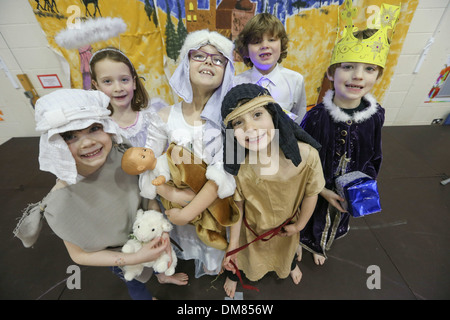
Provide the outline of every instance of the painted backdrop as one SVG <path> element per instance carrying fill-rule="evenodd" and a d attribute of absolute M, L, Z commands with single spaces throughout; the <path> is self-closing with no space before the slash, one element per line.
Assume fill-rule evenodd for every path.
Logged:
<path fill-rule="evenodd" d="M 51 48 L 64 59 L 69 75 L 72 88 L 82 88 L 88 86 L 89 81 L 85 62 L 93 52 L 106 46 L 115 46 L 120 48 L 134 64 L 139 75 L 145 79 L 145 85 L 152 99 L 161 101 L 165 104 L 172 104 L 178 99 L 172 92 L 168 80 L 176 67 L 178 53 L 188 32 L 205 28 L 217 31 L 233 40 L 246 22 L 254 15 L 261 12 L 268 12 L 277 16 L 284 24 L 290 39 L 287 58 L 283 61 L 283 65 L 304 75 L 308 105 L 315 105 L 320 95 L 324 74 L 328 65 L 338 30 L 338 9 L 344 0 L 328 1 L 304 0 L 266 0 L 260 1 L 240 0 L 59 0 L 28 0 L 36 17 L 45 33 Z M 127 25 L 126 31 L 116 37 L 78 49 L 66 49 L 58 46 L 53 38 L 58 32 L 74 25 L 79 20 L 83 21 L 95 17 L 121 17 Z M 392 41 L 391 49 L 383 76 L 375 87 L 373 94 L 381 102 L 389 85 L 406 35 L 419 0 L 403 0 L 401 4 L 402 8 Z M 358 0 L 356 6 L 359 11 L 355 24 L 361 29 L 374 24 L 373 17 L 383 2 L 398 5 L 401 0 Z M 236 60 L 236 72 L 239 73 L 247 69 L 242 62 Z"/>

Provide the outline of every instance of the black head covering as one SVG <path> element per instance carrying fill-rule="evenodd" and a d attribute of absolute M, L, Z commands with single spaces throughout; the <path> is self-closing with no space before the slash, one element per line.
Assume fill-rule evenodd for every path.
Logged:
<path fill-rule="evenodd" d="M 297 141 L 301 141 L 309 144 L 319 150 L 322 146 L 307 133 L 287 115 L 277 103 L 270 103 L 265 106 L 273 116 L 274 129 L 278 129 L 280 147 L 286 158 L 291 160 L 295 166 L 299 165 L 301 161 L 300 152 L 298 146 Z M 223 99 L 221 111 L 223 120 L 228 114 L 235 109 L 239 101 L 243 99 L 253 99 L 262 95 L 270 95 L 268 90 L 256 84 L 247 83 L 238 85 L 231 89 Z M 245 158 L 245 156 L 248 151 L 239 144 L 234 137 L 234 130 L 226 130 L 223 149 L 224 161 L 224 167 L 227 172 L 233 175 L 237 175 L 240 165 Z M 225 129 L 232 129 L 231 120 Z"/>

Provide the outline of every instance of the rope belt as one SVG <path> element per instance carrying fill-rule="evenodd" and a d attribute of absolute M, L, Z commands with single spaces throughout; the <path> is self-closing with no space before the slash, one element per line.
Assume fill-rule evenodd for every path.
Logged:
<path fill-rule="evenodd" d="M 226 257 L 234 254 L 246 248 L 251 244 L 255 242 L 260 240 L 267 241 L 271 239 L 279 233 L 285 225 L 286 225 L 299 213 L 299 209 L 297 209 L 292 216 L 279 226 L 267 231 L 259 236 L 254 230 L 253 231 L 250 227 L 244 215 L 243 220 L 245 225 L 256 237 L 255 239 L 248 243 L 242 246 L 231 251 L 226 253 Z M 259 289 L 253 286 L 244 284 L 239 270 L 234 262 L 231 259 L 230 261 L 234 268 L 241 284 L 244 289 L 255 290 L 259 292 Z"/>

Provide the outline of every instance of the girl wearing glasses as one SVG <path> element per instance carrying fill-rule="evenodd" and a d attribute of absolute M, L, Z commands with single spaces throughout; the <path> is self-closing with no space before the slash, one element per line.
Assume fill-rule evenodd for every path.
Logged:
<path fill-rule="evenodd" d="M 177 254 L 181 260 L 195 259 L 196 269 L 196 277 L 206 274 L 217 274 L 221 268 L 221 263 L 227 244 L 225 228 L 238 220 L 238 211 L 233 201 L 226 202 L 218 213 L 211 205 L 230 197 L 235 191 L 235 183 L 233 176 L 225 172 L 223 168 L 221 125 L 222 120 L 220 108 L 223 98 L 233 84 L 234 70 L 232 58 L 233 42 L 216 32 L 205 30 L 198 30 L 187 35 L 179 56 L 179 64 L 169 82 L 173 90 L 183 100 L 151 115 L 146 143 L 146 147 L 154 150 L 155 156 L 159 156 L 167 150 L 167 156 L 172 177 L 172 181 L 156 188 L 166 214 L 175 227 L 170 236 L 184 249 Z M 141 191 L 153 187 L 145 183 L 141 175 Z M 200 188 L 194 189 L 191 182 L 200 182 L 204 178 Z M 198 176 L 194 176 L 193 172 L 201 172 Z"/>

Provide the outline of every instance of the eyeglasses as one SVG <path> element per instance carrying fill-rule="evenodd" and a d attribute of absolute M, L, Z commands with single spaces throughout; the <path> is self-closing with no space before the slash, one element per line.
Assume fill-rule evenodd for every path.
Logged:
<path fill-rule="evenodd" d="M 213 64 L 218 66 L 225 67 L 228 61 L 228 59 L 221 54 L 212 54 L 199 50 L 197 50 L 193 49 L 189 51 L 189 55 L 192 60 L 202 62 L 206 61 L 207 58 L 210 57 Z"/>

